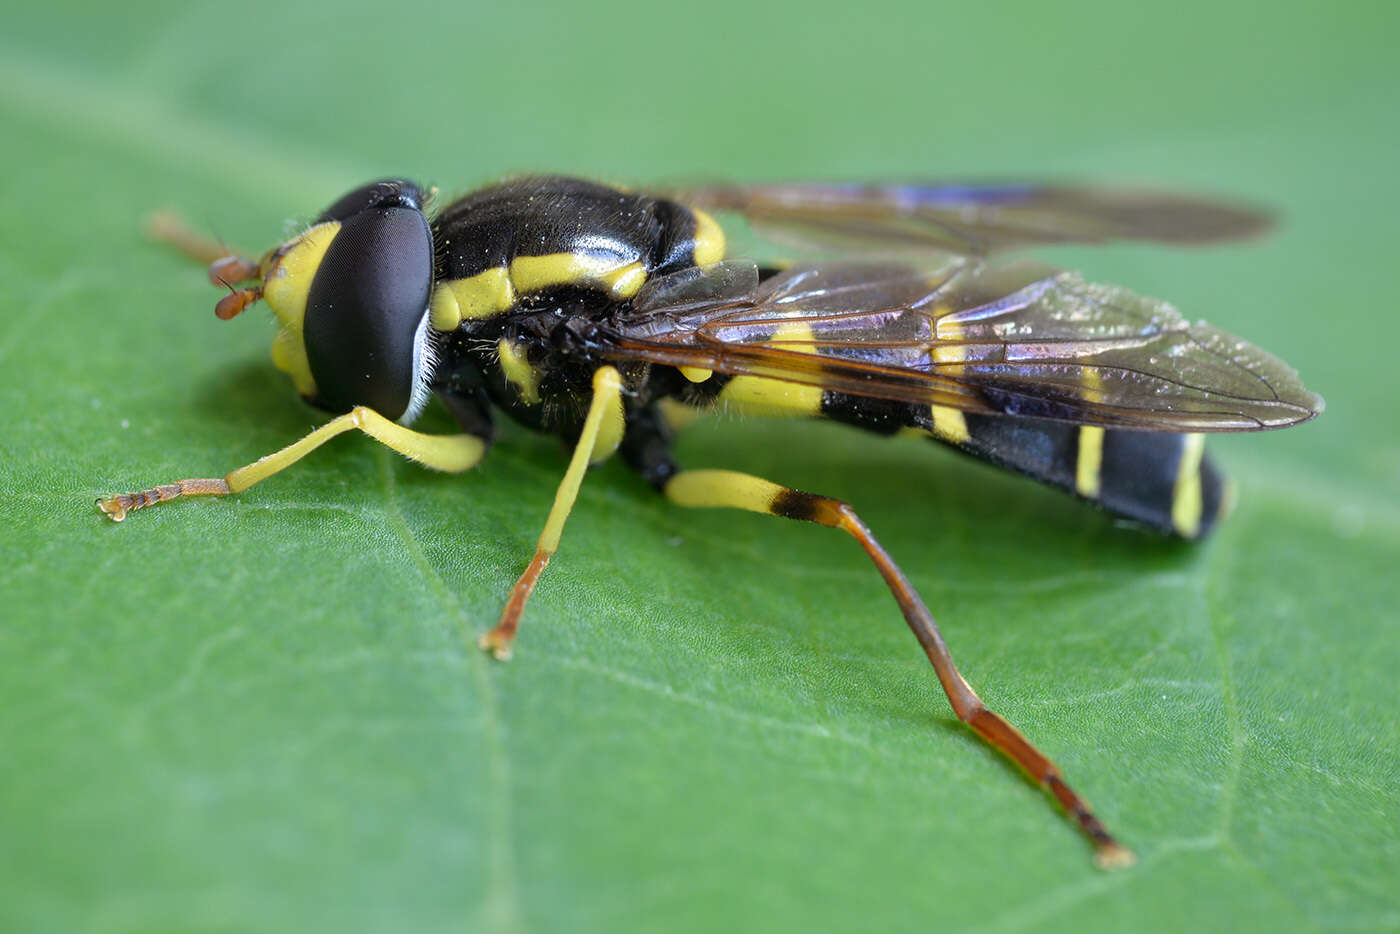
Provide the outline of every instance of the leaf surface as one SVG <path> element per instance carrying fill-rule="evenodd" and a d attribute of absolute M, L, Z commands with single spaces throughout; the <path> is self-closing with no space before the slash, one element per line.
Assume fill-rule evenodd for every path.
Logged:
<path fill-rule="evenodd" d="M 647 9 L 442 10 L 345 5 L 334 25 L 314 4 L 239 4 L 235 36 L 226 6 L 56 4 L 13 12 L 0 45 L 0 520 L 0 929 L 96 931 L 948 930 L 1368 930 L 1400 927 L 1395 625 L 1400 538 L 1400 425 L 1394 414 L 1393 230 L 1395 122 L 1376 118 L 1399 91 L 1390 61 L 1394 12 L 1271 8 L 1268 19 L 1191 2 L 1155 13 L 1079 1 L 1008 32 L 995 11 L 966 9 L 922 27 L 917 6 L 816 10 L 797 18 L 749 5 L 694 15 Z M 1237 514 L 1198 548 L 1156 540 L 1019 479 L 910 439 L 884 441 L 825 424 L 747 422 L 702 424 L 679 445 L 686 464 L 745 470 L 852 501 L 922 591 L 974 686 L 1048 752 L 1141 858 L 1134 871 L 1098 874 L 1076 832 L 1012 769 L 955 722 L 881 583 L 852 543 L 817 527 L 669 507 L 616 463 L 593 472 L 528 614 L 513 663 L 493 664 L 472 646 L 528 557 L 566 459 L 555 442 L 511 429 L 481 468 L 461 478 L 427 474 L 361 438 L 340 439 L 294 470 L 234 500 L 173 503 L 112 526 L 91 507 L 95 496 L 189 476 L 215 476 L 272 451 L 317 423 L 266 358 L 272 328 L 256 314 L 218 323 L 204 276 L 141 237 L 144 214 L 168 206 L 239 245 L 259 250 L 363 178 L 405 172 L 454 190 L 532 168 L 631 178 L 1035 175 L 1142 179 L 1256 197 L 1282 207 L 1288 225 L 1274 241 L 1205 253 L 1064 251 L 1051 259 L 1173 302 L 1290 360 L 1330 407 L 1303 429 L 1211 442 L 1241 489 Z"/>

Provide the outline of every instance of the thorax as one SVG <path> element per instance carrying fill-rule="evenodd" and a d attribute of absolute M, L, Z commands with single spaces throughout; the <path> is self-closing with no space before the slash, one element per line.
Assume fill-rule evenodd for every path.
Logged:
<path fill-rule="evenodd" d="M 532 428 L 569 436 L 577 431 L 587 407 L 592 374 L 602 361 L 591 335 L 595 326 L 625 313 L 633 298 L 649 279 L 723 258 L 724 236 L 709 216 L 676 202 L 577 179 L 550 176 L 517 179 L 476 191 L 448 205 L 434 220 L 435 272 L 430 321 L 436 336 L 441 364 L 454 372 L 476 373 L 491 404 Z M 666 385 L 673 371 L 638 364 L 620 367 L 627 384 L 629 408 L 648 404 L 654 393 L 654 370 L 667 370 Z"/>

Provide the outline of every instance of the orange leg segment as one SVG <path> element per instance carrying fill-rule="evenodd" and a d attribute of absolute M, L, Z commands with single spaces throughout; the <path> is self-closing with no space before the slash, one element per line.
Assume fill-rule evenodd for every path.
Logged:
<path fill-rule="evenodd" d="M 956 715 L 988 743 L 1014 761 L 1029 777 L 1051 794 L 1095 846 L 1097 865 L 1107 869 L 1131 865 L 1136 857 L 1110 834 L 1088 805 L 1064 780 L 1058 767 L 1006 720 L 986 707 L 959 672 L 935 620 L 901 570 L 849 505 L 834 499 L 786 488 L 762 479 L 729 471 L 687 471 L 674 476 L 664 489 L 668 498 L 686 506 L 726 506 L 813 522 L 847 532 L 858 541 L 875 564 L 932 665 Z"/>

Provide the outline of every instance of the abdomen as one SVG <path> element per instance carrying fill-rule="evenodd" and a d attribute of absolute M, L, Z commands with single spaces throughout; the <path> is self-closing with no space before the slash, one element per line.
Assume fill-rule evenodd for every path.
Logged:
<path fill-rule="evenodd" d="M 1082 498 L 1108 511 L 1170 535 L 1197 539 L 1208 532 L 1227 504 L 1226 481 L 1204 455 L 1204 435 L 1126 431 L 1014 416 L 975 415 L 940 406 L 924 406 L 845 394 L 755 377 L 697 374 L 706 377 L 682 386 L 676 395 L 688 405 L 747 414 L 826 417 L 881 434 L 916 431 L 980 459 L 991 462 Z"/>
<path fill-rule="evenodd" d="M 1207 533 L 1221 514 L 1226 502 L 1225 480 L 1204 455 L 1204 435 L 1126 431 L 1019 417 L 930 412 L 917 417 L 918 426 L 936 438 L 974 456 L 998 464 L 1071 493 L 1114 513 L 1168 534 L 1195 539 Z"/>

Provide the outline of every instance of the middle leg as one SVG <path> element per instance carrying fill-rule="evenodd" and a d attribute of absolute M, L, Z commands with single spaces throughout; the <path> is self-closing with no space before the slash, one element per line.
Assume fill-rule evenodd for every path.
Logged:
<path fill-rule="evenodd" d="M 577 497 L 585 473 L 600 445 L 600 437 L 607 433 L 621 439 L 621 427 L 617 425 L 605 433 L 605 424 L 610 420 L 620 423 L 622 419 L 621 376 L 615 368 L 605 366 L 595 372 L 593 378 L 593 397 L 568 468 L 560 485 L 531 561 L 513 587 L 497 625 L 478 639 L 479 646 L 501 660 L 508 659 L 524 608 L 541 574 L 558 547 L 564 525 Z"/>

